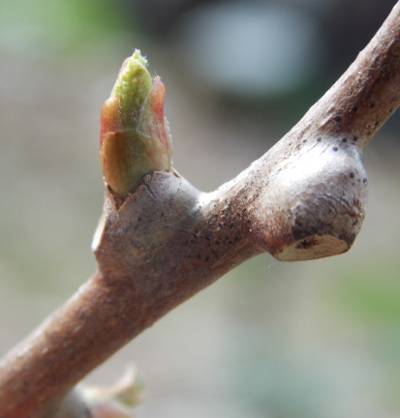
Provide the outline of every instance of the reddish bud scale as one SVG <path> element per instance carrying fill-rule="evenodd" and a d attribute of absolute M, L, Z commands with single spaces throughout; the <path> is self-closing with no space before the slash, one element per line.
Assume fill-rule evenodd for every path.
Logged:
<path fill-rule="evenodd" d="M 121 124 L 119 112 L 119 102 L 120 102 L 119 98 L 114 96 L 109 98 L 102 106 L 101 110 L 100 125 L 100 148 L 102 147 L 104 139 L 104 135 L 109 132 L 114 132 L 121 129 Z"/>
<path fill-rule="evenodd" d="M 169 135 L 168 126 L 164 116 L 164 109 L 165 87 L 160 78 L 161 77 L 157 77 L 153 80 L 153 84 L 145 100 L 140 117 L 138 129 L 144 134 L 151 137 L 156 137 L 163 142 L 165 146 L 169 146 Z"/>

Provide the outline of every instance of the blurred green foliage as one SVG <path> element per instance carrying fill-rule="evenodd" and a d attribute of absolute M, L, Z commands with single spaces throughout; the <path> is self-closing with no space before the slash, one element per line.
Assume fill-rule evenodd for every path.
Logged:
<path fill-rule="evenodd" d="M 82 49 L 94 42 L 99 42 L 112 32 L 124 26 L 124 16 L 113 3 L 106 0 L 70 0 L 66 1 L 60 0 L 0 0 L 0 46 L 12 49 L 13 53 L 18 53 L 36 56 L 61 53 Z"/>
<path fill-rule="evenodd" d="M 345 269 L 340 269 L 337 275 L 336 287 L 333 299 L 330 295 L 330 299 L 340 303 L 341 309 L 345 310 L 347 314 L 355 317 L 361 322 L 369 326 L 380 322 L 389 321 L 400 320 L 400 286 L 398 264 L 393 259 L 385 263 L 378 259 L 372 263 L 368 263 L 349 266 Z"/>

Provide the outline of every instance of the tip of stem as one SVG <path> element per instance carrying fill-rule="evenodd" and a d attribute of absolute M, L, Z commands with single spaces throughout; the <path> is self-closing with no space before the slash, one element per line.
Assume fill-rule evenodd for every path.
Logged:
<path fill-rule="evenodd" d="M 331 235 L 323 235 L 321 236 L 313 236 L 306 239 L 303 239 L 293 243 L 273 255 L 278 261 L 302 261 L 313 260 L 340 254 L 347 252 L 350 248 L 355 238 L 355 235 L 347 240 Z"/>

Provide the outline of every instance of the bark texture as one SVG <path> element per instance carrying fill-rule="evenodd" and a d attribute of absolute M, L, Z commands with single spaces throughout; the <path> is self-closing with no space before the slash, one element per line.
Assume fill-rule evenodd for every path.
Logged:
<path fill-rule="evenodd" d="M 37 330 L 4 358 L 0 364 L 0 418 L 39 418 L 51 416 L 62 398 L 90 371 L 173 308 L 216 280 L 228 271 L 252 256 L 267 251 L 280 260 L 292 261 L 314 259 L 348 251 L 359 231 L 365 214 L 367 198 L 367 177 L 361 161 L 361 150 L 400 104 L 400 4 L 397 4 L 381 29 L 348 70 L 288 134 L 267 153 L 234 179 L 208 195 L 200 192 L 174 171 L 153 173 L 144 177 L 136 191 L 123 200 L 107 188 L 105 196 L 104 212 L 92 245 L 98 262 L 98 270 L 60 310 L 55 313 Z"/>

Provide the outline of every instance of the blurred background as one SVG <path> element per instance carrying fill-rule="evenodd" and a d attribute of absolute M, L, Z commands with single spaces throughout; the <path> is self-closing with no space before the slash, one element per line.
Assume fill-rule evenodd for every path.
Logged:
<path fill-rule="evenodd" d="M 64 301 L 92 274 L 96 265 L 89 246 L 101 212 L 103 187 L 98 155 L 99 109 L 110 93 L 122 61 L 138 47 L 150 59 L 150 72 L 161 76 L 167 88 L 166 109 L 174 141 L 174 167 L 200 190 L 210 191 L 239 173 L 283 136 L 342 73 L 371 38 L 397 1 L 393 0 L 213 0 L 68 0 L 0 0 L 0 355 L 4 354 Z M 108 384 L 120 377 L 127 362 L 134 361 L 144 378 L 147 400 L 134 412 L 138 418 L 230 417 L 267 418 L 387 418 L 400 416 L 400 258 L 399 115 L 395 114 L 364 151 L 364 163 L 369 174 L 370 194 L 369 210 L 362 230 L 352 250 L 345 255 L 312 262 L 280 264 L 267 254 L 250 260 L 166 316 L 88 377 L 88 382 Z"/>

